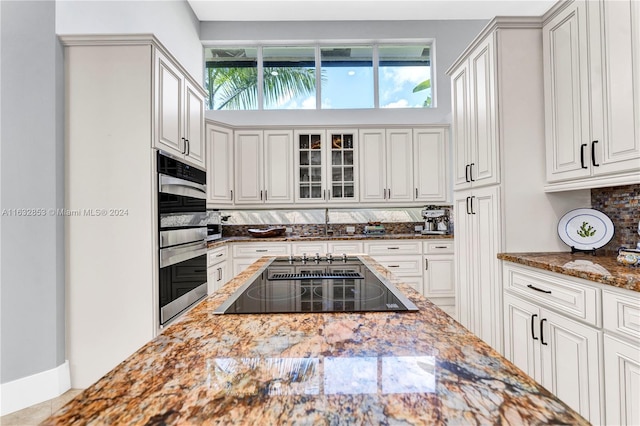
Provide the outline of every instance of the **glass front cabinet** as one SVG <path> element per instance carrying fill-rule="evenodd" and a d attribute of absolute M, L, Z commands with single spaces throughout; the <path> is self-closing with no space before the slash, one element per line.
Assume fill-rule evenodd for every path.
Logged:
<path fill-rule="evenodd" d="M 294 138 L 296 145 L 296 202 L 306 203 L 341 202 L 352 202 L 358 200 L 358 189 L 355 177 L 358 176 L 355 159 L 357 155 L 357 131 L 353 129 L 319 130 L 300 130 L 295 132 Z"/>

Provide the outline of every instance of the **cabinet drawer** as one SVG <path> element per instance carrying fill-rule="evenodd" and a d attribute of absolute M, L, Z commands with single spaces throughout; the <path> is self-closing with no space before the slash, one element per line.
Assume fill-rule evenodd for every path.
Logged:
<path fill-rule="evenodd" d="M 381 241 L 379 242 L 364 242 L 364 249 L 365 253 L 373 257 L 383 255 L 416 255 L 422 253 L 422 241 Z"/>
<path fill-rule="evenodd" d="M 295 255 L 301 255 L 306 253 L 309 257 L 313 257 L 317 253 L 323 257 L 327 252 L 327 243 L 318 241 L 310 241 L 308 242 L 297 242 L 292 244 L 292 253 Z"/>
<path fill-rule="evenodd" d="M 226 260 L 228 256 L 228 246 L 222 246 L 209 250 L 207 254 L 207 266 L 212 266 L 216 264 Z"/>
<path fill-rule="evenodd" d="M 566 316 L 575 318 L 597 326 L 601 326 L 600 309 L 601 299 L 600 290 L 589 285 L 559 276 L 559 274 L 545 273 L 509 265 L 505 267 L 504 285 L 506 289 L 540 302 L 546 307 L 554 308 Z"/>
<path fill-rule="evenodd" d="M 272 243 L 270 244 L 237 244 L 233 246 L 232 250 L 234 258 L 258 258 L 262 256 L 269 256 L 290 255 L 290 244 L 286 243 Z"/>
<path fill-rule="evenodd" d="M 433 241 L 423 242 L 423 254 L 450 254 L 454 253 L 454 244 L 453 240 L 448 240 L 446 241 Z"/>
<path fill-rule="evenodd" d="M 386 256 L 376 260 L 377 262 L 386 268 L 391 272 L 398 277 L 414 276 L 422 278 L 422 256 Z"/>
<path fill-rule="evenodd" d="M 342 242 L 328 242 L 328 252 L 335 254 L 359 254 L 364 252 L 363 246 L 363 242 L 353 242 L 346 241 Z"/>
<path fill-rule="evenodd" d="M 626 295 L 606 290 L 603 290 L 603 328 L 608 331 L 615 332 L 634 339 L 640 340 L 640 293 Z"/>

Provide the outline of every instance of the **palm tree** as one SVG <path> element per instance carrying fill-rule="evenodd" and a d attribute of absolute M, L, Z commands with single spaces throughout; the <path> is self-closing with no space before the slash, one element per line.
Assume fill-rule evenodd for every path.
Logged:
<path fill-rule="evenodd" d="M 233 67 L 231 68 L 208 68 L 205 80 L 205 85 L 209 93 L 209 109 L 226 110 L 257 109 L 258 88 L 257 67 Z M 315 89 L 315 69 L 283 67 L 266 67 L 264 71 L 264 97 L 266 105 L 273 105 L 283 100 L 314 93 Z"/>
<path fill-rule="evenodd" d="M 431 88 L 431 84 L 430 79 L 428 79 L 420 83 L 413 88 L 413 93 L 429 89 Z M 422 106 L 426 108 L 431 106 L 432 102 L 432 100 L 431 93 L 429 93 Z"/>

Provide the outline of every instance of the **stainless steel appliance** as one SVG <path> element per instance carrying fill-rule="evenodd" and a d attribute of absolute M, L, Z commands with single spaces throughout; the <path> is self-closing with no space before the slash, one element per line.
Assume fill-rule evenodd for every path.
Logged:
<path fill-rule="evenodd" d="M 234 293 L 218 308 L 213 312 L 223 314 L 324 312 L 403 311 L 417 311 L 418 309 L 406 296 L 374 270 L 368 267 L 359 256 L 335 256 L 328 254 L 322 257 L 317 254 L 313 257 L 276 257 L 267 264 Z"/>
<path fill-rule="evenodd" d="M 222 238 L 222 214 L 218 211 L 208 211 L 207 234 L 207 241 L 213 241 Z"/>
<path fill-rule="evenodd" d="M 425 220 L 424 229 L 420 232 L 423 234 L 449 234 L 449 218 L 446 210 L 443 209 L 426 208 L 422 210 L 422 216 Z"/>
<path fill-rule="evenodd" d="M 160 151 L 157 155 L 158 185 L 159 241 L 159 292 L 160 324 L 163 325 L 207 294 L 207 227 L 208 217 L 206 211 L 206 172 L 184 163 Z"/>

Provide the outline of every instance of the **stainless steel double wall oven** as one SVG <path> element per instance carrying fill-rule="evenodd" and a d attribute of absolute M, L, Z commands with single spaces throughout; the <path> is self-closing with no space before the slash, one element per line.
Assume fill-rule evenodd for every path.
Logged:
<path fill-rule="evenodd" d="M 159 247 L 159 288 L 160 324 L 163 325 L 207 294 L 207 248 L 206 175 L 205 171 L 184 163 L 158 150 L 157 159 L 158 181 Z"/>

